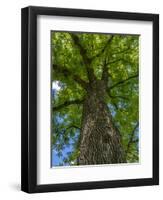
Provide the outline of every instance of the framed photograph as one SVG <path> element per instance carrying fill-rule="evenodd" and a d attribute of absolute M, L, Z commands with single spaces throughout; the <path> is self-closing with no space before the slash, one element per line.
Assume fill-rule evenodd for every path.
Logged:
<path fill-rule="evenodd" d="M 22 64 L 22 127 L 22 147 L 21 166 L 22 190 L 29 193 L 59 191 L 121 187 L 155 185 L 159 185 L 159 18 L 158 14 L 131 13 L 107 11 L 55 8 L 30 6 L 22 9 Z"/>

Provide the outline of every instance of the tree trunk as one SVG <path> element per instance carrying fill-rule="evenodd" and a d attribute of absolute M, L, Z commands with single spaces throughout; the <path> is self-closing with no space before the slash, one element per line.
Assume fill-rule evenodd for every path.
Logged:
<path fill-rule="evenodd" d="M 83 105 L 82 122 L 81 128 L 80 145 L 80 153 L 78 161 L 80 166 L 81 165 L 104 164 L 118 163 L 122 163 L 126 162 L 123 148 L 121 142 L 121 138 L 119 133 L 113 123 L 111 114 L 105 101 L 106 91 L 104 83 L 100 80 L 96 80 L 89 88 Z"/>

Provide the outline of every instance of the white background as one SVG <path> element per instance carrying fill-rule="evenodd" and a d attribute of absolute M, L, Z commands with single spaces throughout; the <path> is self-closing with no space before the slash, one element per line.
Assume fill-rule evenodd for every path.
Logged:
<path fill-rule="evenodd" d="M 149 1 L 145 0 L 134 0 L 136 1 L 126 0 L 121 1 L 119 0 L 89 0 L 91 1 L 85 0 L 80 1 L 74 0 L 45 0 L 47 1 L 35 0 L 24 1 L 18 0 L 7 0 L 1 1 L 0 14 L 1 29 L 0 32 L 0 90 L 0 135 L 1 135 L 0 142 L 0 199 L 46 199 L 50 200 L 53 199 L 71 200 L 82 199 L 123 199 L 127 200 L 129 199 L 136 200 L 146 198 L 151 199 L 162 199 L 163 193 L 163 182 L 162 184 L 163 176 L 160 171 L 160 186 L 152 186 L 129 188 L 108 189 L 84 191 L 66 192 L 53 193 L 35 194 L 31 195 L 20 192 L 20 118 L 21 120 L 20 111 L 20 91 L 21 87 L 20 82 L 21 82 L 20 59 L 20 46 L 21 42 L 20 31 L 20 8 L 29 5 L 51 6 L 73 8 L 101 9 L 121 11 L 144 12 L 160 13 L 160 35 L 163 35 L 163 27 L 161 26 L 163 12 L 161 4 L 162 0 Z M 161 121 L 163 118 L 163 103 L 160 106 L 160 142 L 162 139 L 161 133 L 163 130 L 163 124 Z M 163 102 L 163 91 L 160 90 L 160 102 Z M 160 157 L 160 170 L 163 165 L 163 158 Z M 160 77 L 163 77 L 163 71 L 160 67 Z M 160 82 L 160 88 L 163 88 L 163 78 Z M 160 154 L 163 152 L 163 145 L 160 145 Z M 163 63 L 160 57 L 160 66 Z M 160 44 L 163 41 L 160 38 Z M 160 50 L 160 56 L 162 53 Z"/>

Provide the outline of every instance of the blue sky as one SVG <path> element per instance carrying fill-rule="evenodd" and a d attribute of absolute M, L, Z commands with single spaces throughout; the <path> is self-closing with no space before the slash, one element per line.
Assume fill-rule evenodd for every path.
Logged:
<path fill-rule="evenodd" d="M 73 146 L 71 145 L 67 146 L 66 146 L 62 152 L 63 156 L 62 158 L 61 156 L 60 158 L 57 154 L 57 152 L 54 148 L 52 151 L 52 166 L 58 166 L 60 162 L 61 164 L 63 162 L 63 157 L 65 157 L 67 157 L 67 153 L 73 150 Z"/>
<path fill-rule="evenodd" d="M 61 163 L 63 163 L 63 160 L 66 156 L 67 158 L 67 153 L 72 152 L 73 150 L 73 142 L 75 142 L 71 139 L 70 138 L 69 145 L 65 145 L 62 151 L 62 156 L 58 156 L 58 152 L 54 149 L 56 148 L 52 148 L 52 166 L 57 166 Z M 57 81 L 53 81 L 52 84 L 52 97 L 56 96 L 61 87 L 59 86 L 59 82 Z M 62 123 L 64 119 L 61 118 L 57 116 L 57 119 L 58 123 Z M 78 131 L 77 131 L 74 138 L 77 138 L 78 136 Z"/>

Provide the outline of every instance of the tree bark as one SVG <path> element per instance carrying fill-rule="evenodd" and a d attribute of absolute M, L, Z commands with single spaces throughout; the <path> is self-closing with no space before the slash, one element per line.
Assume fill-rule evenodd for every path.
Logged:
<path fill-rule="evenodd" d="M 105 84 L 103 80 L 96 80 L 92 83 L 88 85 L 90 85 L 87 91 L 87 94 L 84 101 L 83 105 L 82 122 L 81 126 L 80 147 L 80 154 L 78 159 L 79 165 L 105 164 L 118 163 L 122 163 L 126 162 L 125 158 L 125 154 L 121 143 L 121 139 L 120 135 L 118 131 L 114 125 L 111 114 L 107 105 L 105 102 L 105 98 L 106 92 Z"/>

